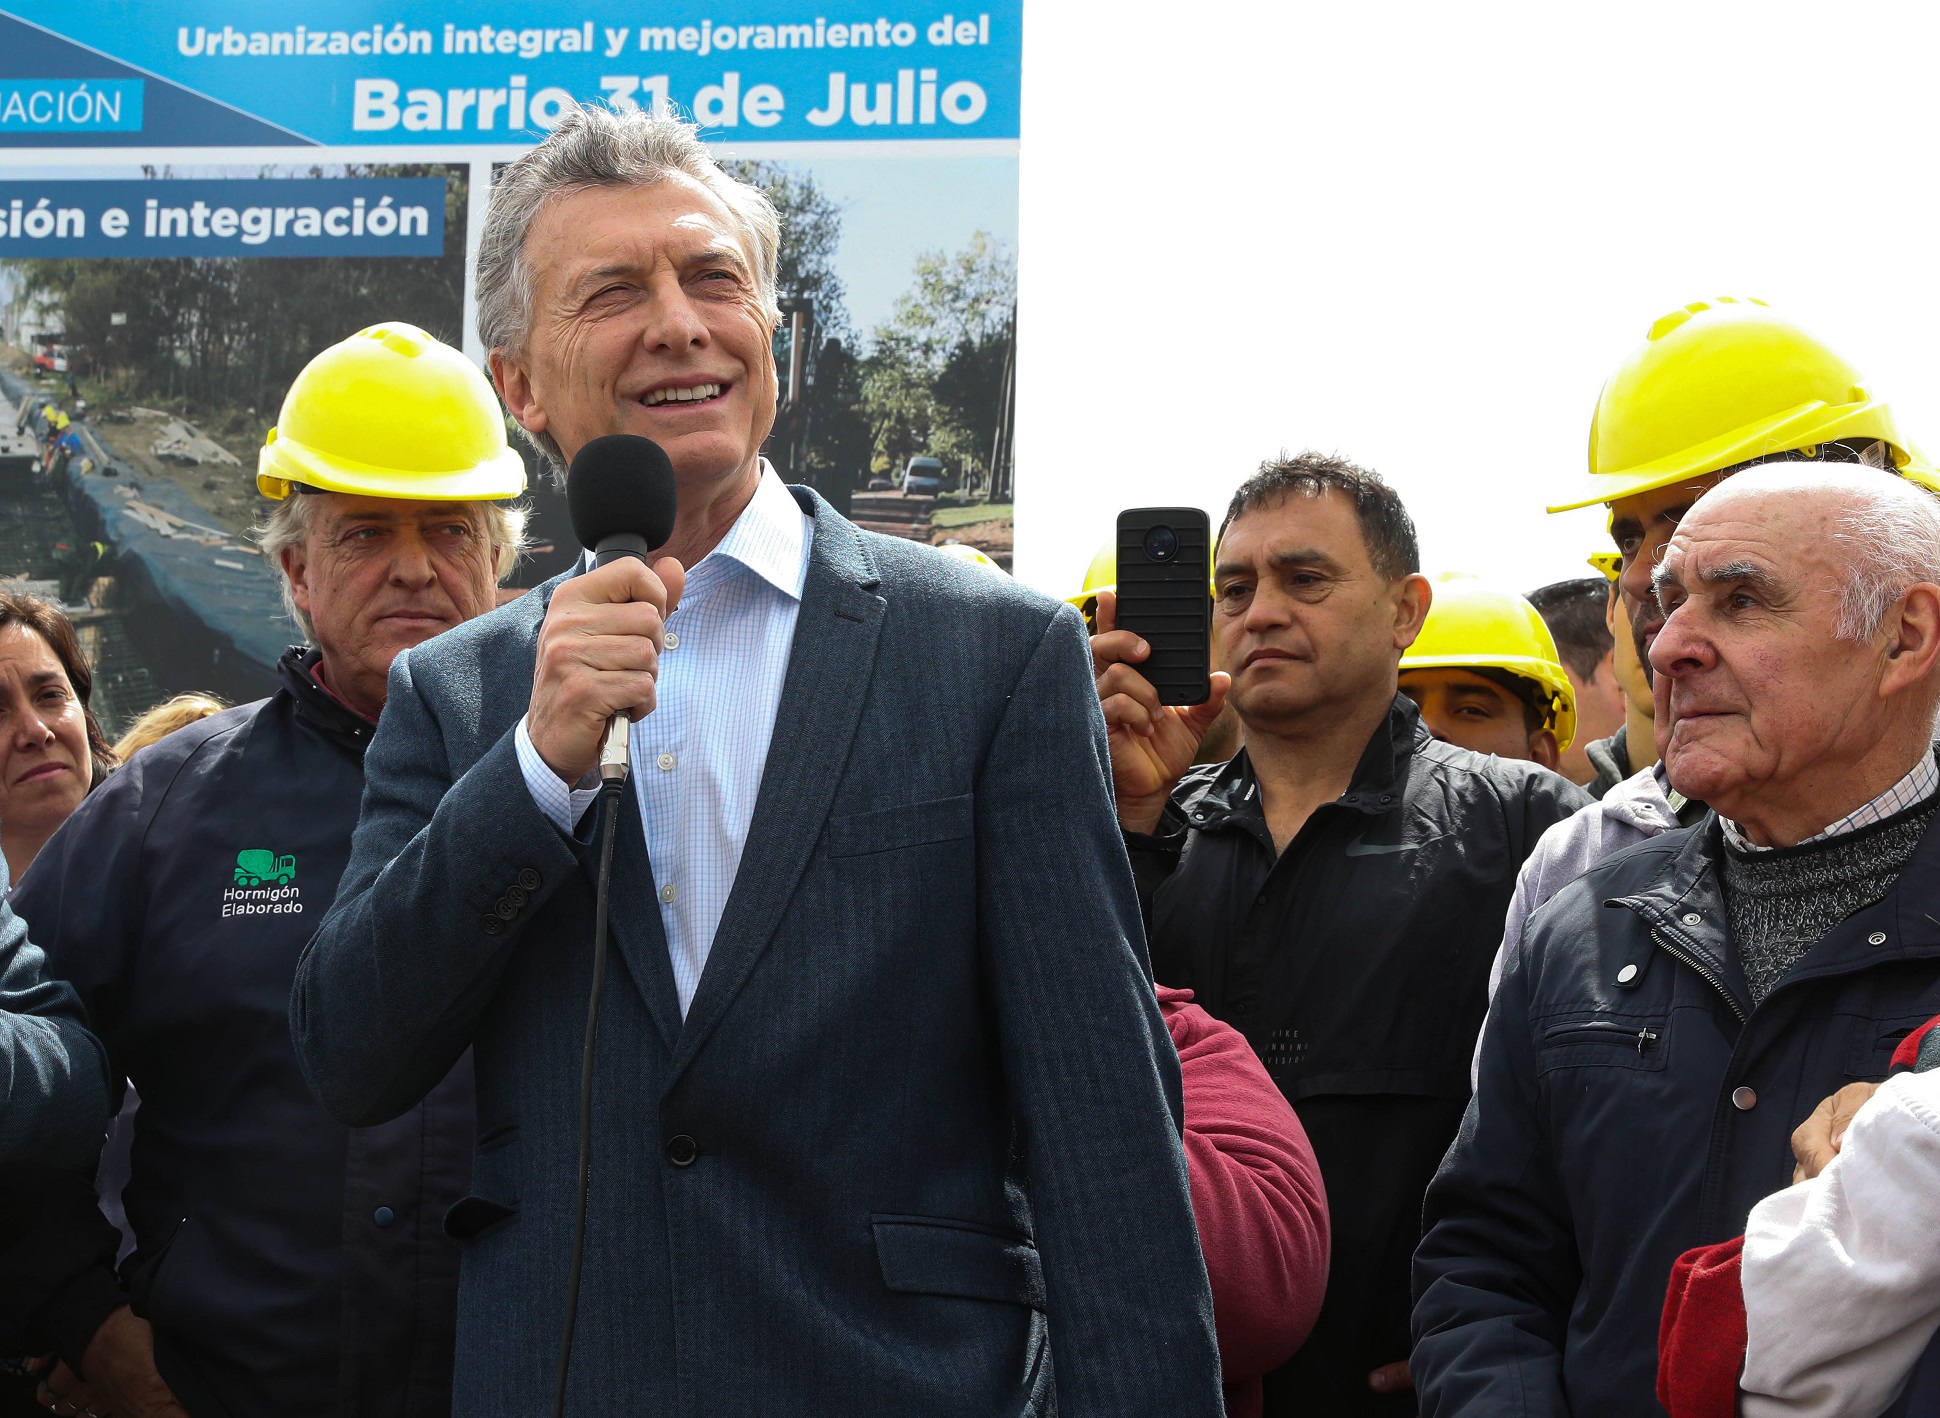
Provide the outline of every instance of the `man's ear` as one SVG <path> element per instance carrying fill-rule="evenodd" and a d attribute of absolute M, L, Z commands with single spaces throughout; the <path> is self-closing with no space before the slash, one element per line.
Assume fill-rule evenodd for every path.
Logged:
<path fill-rule="evenodd" d="M 1394 649 L 1405 652 L 1418 638 L 1433 598 L 1432 586 L 1426 577 L 1417 573 L 1405 576 L 1395 583 L 1394 604 Z"/>
<path fill-rule="evenodd" d="M 1557 772 L 1562 758 L 1555 732 L 1546 727 L 1529 736 L 1529 758 L 1543 767 Z"/>
<path fill-rule="evenodd" d="M 310 599 L 307 583 L 307 547 L 301 542 L 282 547 L 279 556 L 281 568 L 290 585 L 292 602 L 306 615 L 311 614 Z M 304 495 L 292 491 L 291 496 Z"/>
<path fill-rule="evenodd" d="M 493 382 L 509 413 L 529 433 L 538 434 L 546 429 L 548 420 L 528 372 L 517 358 L 504 349 L 495 349 L 487 356 Z"/>
<path fill-rule="evenodd" d="M 1879 689 L 1882 698 L 1926 683 L 1940 666 L 1940 587 L 1930 583 L 1918 583 L 1905 592 L 1883 628 L 1886 653 Z"/>

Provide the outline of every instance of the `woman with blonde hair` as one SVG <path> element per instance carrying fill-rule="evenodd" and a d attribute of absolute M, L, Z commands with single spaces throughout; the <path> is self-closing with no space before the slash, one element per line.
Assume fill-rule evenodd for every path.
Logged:
<path fill-rule="evenodd" d="M 216 696 L 199 692 L 190 692 L 177 695 L 153 707 L 140 716 L 114 745 L 113 752 L 116 762 L 125 763 L 135 753 L 177 731 L 230 707 Z"/>

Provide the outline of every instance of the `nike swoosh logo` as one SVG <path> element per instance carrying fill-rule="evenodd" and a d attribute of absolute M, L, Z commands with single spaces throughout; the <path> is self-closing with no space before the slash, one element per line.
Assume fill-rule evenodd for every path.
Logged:
<path fill-rule="evenodd" d="M 1344 848 L 1344 854 L 1351 857 L 1394 854 L 1413 850 L 1416 844 L 1371 844 L 1357 838 L 1350 841 Z"/>

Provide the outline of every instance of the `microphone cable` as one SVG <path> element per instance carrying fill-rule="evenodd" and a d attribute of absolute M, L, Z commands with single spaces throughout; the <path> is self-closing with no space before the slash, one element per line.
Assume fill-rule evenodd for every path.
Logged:
<path fill-rule="evenodd" d="M 552 1410 L 553 1418 L 564 1418 L 565 1404 L 582 1273 L 591 1172 L 594 1067 L 599 1014 L 607 961 L 609 928 L 608 913 L 611 870 L 620 800 L 627 779 L 624 765 L 617 774 L 604 776 L 600 792 L 600 851 L 597 877 L 594 946 L 581 1069 L 578 1178 L 568 1288 Z"/>

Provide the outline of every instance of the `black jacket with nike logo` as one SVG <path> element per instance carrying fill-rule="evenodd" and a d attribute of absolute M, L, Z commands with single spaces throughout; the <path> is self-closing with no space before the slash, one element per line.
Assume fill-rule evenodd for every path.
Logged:
<path fill-rule="evenodd" d="M 1159 983 L 1193 990 L 1198 1003 L 1245 1034 L 1303 1120 L 1326 1178 L 1334 1239 L 1329 1289 L 1319 1322 L 1301 1353 L 1266 1381 L 1268 1414 L 1413 1414 L 1413 1395 L 1374 1396 L 1365 1386 L 1368 1371 L 1409 1355 L 1410 1259 L 1420 1235 L 1421 1198 L 1461 1120 L 1469 1094 L 1469 1065 L 1487 1004 L 1487 981 L 1518 870 L 1544 831 L 1590 801 L 1580 789 L 1532 763 L 1481 755 L 1433 740 L 1412 702 L 1399 694 L 1340 799 L 1319 808 L 1277 859 L 1248 755 L 1191 771 L 1179 784 L 1156 834 L 1125 834 L 1144 907 L 1153 966 Z"/>

